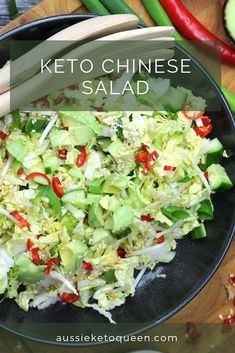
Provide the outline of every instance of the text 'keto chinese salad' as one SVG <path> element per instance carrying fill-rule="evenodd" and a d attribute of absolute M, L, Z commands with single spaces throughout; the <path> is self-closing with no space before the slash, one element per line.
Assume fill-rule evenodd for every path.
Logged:
<path fill-rule="evenodd" d="M 108 112 L 104 105 L 96 111 L 26 112 L 16 111 L 0 119 L 0 295 L 14 299 L 21 308 L 28 311 L 30 307 L 42 309 L 61 301 L 84 308 L 91 307 L 114 323 L 110 310 L 125 303 L 127 296 L 134 295 L 136 287 L 147 269 L 153 269 L 159 262 L 168 263 L 174 259 L 177 240 L 190 233 L 192 238 L 197 239 L 206 237 L 204 221 L 213 219 L 213 206 L 210 198 L 214 192 L 231 188 L 232 184 L 220 162 L 226 154 L 218 138 L 207 138 L 213 128 L 210 118 L 204 114 L 205 105 L 202 98 L 193 96 L 191 92 L 179 87 L 175 88 L 168 86 L 159 102 L 166 111 L 145 111 L 147 101 L 139 103 L 143 110 L 138 112 L 124 111 Z M 172 113 L 167 113 L 168 105 L 176 96 L 181 98 L 180 106 Z M 76 86 L 66 90 L 67 100 L 76 102 Z M 199 110 L 189 111 L 188 107 L 199 102 L 203 107 Z"/>

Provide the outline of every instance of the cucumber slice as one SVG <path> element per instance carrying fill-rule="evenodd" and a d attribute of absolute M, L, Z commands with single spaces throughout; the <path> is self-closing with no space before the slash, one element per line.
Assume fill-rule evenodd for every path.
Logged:
<path fill-rule="evenodd" d="M 218 164 L 211 164 L 213 165 L 209 166 L 207 170 L 208 174 L 208 178 L 210 186 L 213 191 L 218 191 L 227 190 L 231 188 L 232 188 L 233 185 L 223 166 L 222 166 Z"/>
<path fill-rule="evenodd" d="M 92 180 L 90 184 L 89 185 L 88 189 L 90 193 L 99 195 L 102 194 L 102 185 L 105 179 L 103 178 L 97 178 L 93 180 Z"/>
<path fill-rule="evenodd" d="M 191 234 L 191 238 L 194 239 L 201 239 L 207 237 L 207 235 L 205 227 L 203 223 L 201 223 L 199 227 L 194 228 Z"/>
<path fill-rule="evenodd" d="M 224 9 L 224 25 L 226 32 L 233 41 L 235 42 L 235 0 L 228 0 L 225 2 Z"/>
<path fill-rule="evenodd" d="M 85 203 L 85 194 L 84 190 L 80 189 L 76 189 L 68 192 L 63 195 L 61 199 L 62 203 L 68 204 L 68 203 L 73 205 L 76 206 L 80 206 L 80 205 Z"/>
<path fill-rule="evenodd" d="M 210 141 L 210 149 L 207 154 L 206 157 L 205 168 L 209 167 L 212 164 L 220 164 L 222 160 L 223 156 L 224 149 L 223 146 L 220 141 L 216 138 Z"/>

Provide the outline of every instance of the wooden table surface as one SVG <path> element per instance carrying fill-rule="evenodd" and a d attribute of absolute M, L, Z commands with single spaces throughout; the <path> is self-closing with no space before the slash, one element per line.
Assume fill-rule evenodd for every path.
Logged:
<path fill-rule="evenodd" d="M 190 321 L 201 323 L 213 323 L 218 322 L 218 315 L 227 313 L 231 307 L 231 303 L 227 299 L 227 295 L 224 286 L 228 281 L 229 273 L 235 273 L 235 242 L 234 240 L 224 260 L 219 269 L 210 281 L 196 298 L 170 320 L 169 323 L 183 323 Z M 81 5 L 80 1 L 76 0 L 43 0 L 35 7 L 17 19 L 11 22 L 0 30 L 0 34 L 5 32 L 10 29 L 24 23 L 43 17 L 68 13 L 76 13 L 87 12 L 86 8 Z M 183 0 L 183 2 L 194 14 L 198 19 L 218 36 L 229 43 L 229 40 L 223 30 L 221 13 L 224 0 Z M 163 346 L 166 352 L 174 353 L 183 352 L 198 352 L 202 353 L 207 352 L 232 352 L 234 347 L 235 339 L 233 334 L 224 335 L 216 334 L 219 338 L 214 349 L 213 343 L 203 342 L 195 347 L 189 349 L 185 342 L 177 346 L 167 345 Z M 235 69 L 223 64 L 221 72 L 222 83 L 235 94 Z M 153 25 L 140 0 L 127 0 L 127 2 L 143 19 L 148 25 Z M 14 352 L 22 352 L 26 353 L 43 351 L 39 345 L 20 340 L 18 346 Z M 4 346 L 8 347 L 13 337 L 4 333 L 0 338 L 0 348 L 2 353 L 12 353 L 7 351 L 8 348 L 1 348 L 1 340 Z M 121 346 L 114 345 L 110 352 L 124 352 L 123 349 L 119 350 Z M 179 332 L 183 335 L 184 325 L 178 325 Z M 148 346 L 151 348 L 156 347 L 160 349 L 162 347 L 155 343 Z M 56 351 L 47 347 L 44 352 L 54 352 Z M 102 351 L 102 349 L 96 349 L 97 353 Z M 63 350 L 57 349 L 56 352 L 62 352 Z M 127 350 L 131 347 L 127 345 Z M 141 348 L 139 344 L 137 348 Z M 84 350 L 78 351 L 82 353 Z"/>

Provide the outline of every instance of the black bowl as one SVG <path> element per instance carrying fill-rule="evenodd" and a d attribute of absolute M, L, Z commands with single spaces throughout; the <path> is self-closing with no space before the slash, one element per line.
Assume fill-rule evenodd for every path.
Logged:
<path fill-rule="evenodd" d="M 47 343 L 56 343 L 56 336 L 60 334 L 65 336 L 70 335 L 89 334 L 126 335 L 139 333 L 163 322 L 173 315 L 197 295 L 197 294 L 209 280 L 220 264 L 227 251 L 233 236 L 235 220 L 235 214 L 234 210 L 235 200 L 234 188 L 228 192 L 215 195 L 214 199 L 215 211 L 215 219 L 207 224 L 208 238 L 193 242 L 188 236 L 178 242 L 177 255 L 173 262 L 162 266 L 162 272 L 167 275 L 167 279 L 158 279 L 156 270 L 147 272 L 138 287 L 134 297 L 128 299 L 125 305 L 117 308 L 113 311 L 113 317 L 119 323 L 115 325 L 110 325 L 107 320 L 91 309 L 80 309 L 59 303 L 40 312 L 32 309 L 27 313 L 23 311 L 11 300 L 4 300 L 0 305 L 0 326 L 25 337 Z M 95 15 L 66 15 L 43 19 L 17 28 L 0 37 L 1 45 L 0 66 L 8 59 L 7 51 L 9 40 L 16 39 L 23 39 L 42 40 L 64 28 L 77 22 L 93 17 Z M 196 68 L 215 91 L 221 104 L 221 110 L 213 115 L 215 129 L 214 133 L 221 141 L 232 156 L 225 161 L 225 166 L 231 178 L 235 175 L 235 159 L 233 155 L 235 143 L 235 128 L 232 113 L 225 98 L 211 76 L 202 68 L 199 63 L 178 46 L 177 51 L 190 57 Z M 84 345 L 84 343 L 69 341 L 66 345 Z"/>

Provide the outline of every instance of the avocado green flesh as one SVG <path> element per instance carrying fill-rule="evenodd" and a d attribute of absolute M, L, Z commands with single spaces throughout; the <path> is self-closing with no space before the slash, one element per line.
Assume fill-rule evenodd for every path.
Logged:
<path fill-rule="evenodd" d="M 225 28 L 232 40 L 235 41 L 235 0 L 229 0 L 225 3 L 224 12 L 224 18 Z"/>

